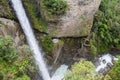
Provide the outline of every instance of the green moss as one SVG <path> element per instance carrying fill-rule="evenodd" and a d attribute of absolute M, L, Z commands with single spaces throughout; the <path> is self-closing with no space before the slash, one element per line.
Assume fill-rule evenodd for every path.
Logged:
<path fill-rule="evenodd" d="M 34 0 L 23 0 L 23 3 L 26 9 L 28 15 L 32 24 L 33 24 L 34 28 L 40 31 L 41 32 L 45 32 L 46 30 L 46 26 L 45 21 L 43 21 L 40 15 L 39 11 L 37 7 L 37 5 Z"/>
<path fill-rule="evenodd" d="M 15 19 L 15 18 L 10 7 L 9 2 L 8 0 L 0 0 L 0 8 L 1 6 L 0 11 L 0 17 L 3 17 L 11 19 Z"/>
<path fill-rule="evenodd" d="M 52 53 L 54 45 L 52 41 L 51 36 L 47 35 L 44 35 L 40 37 L 41 39 L 41 44 L 44 50 L 49 53 Z"/>
<path fill-rule="evenodd" d="M 54 21 L 58 20 L 61 16 L 62 15 L 63 15 L 69 10 L 69 6 L 66 2 L 65 0 L 38 0 L 40 4 L 41 11 L 43 12 L 44 18 L 47 19 L 45 20 L 49 22 L 50 21 Z M 63 6 L 64 4 L 65 6 L 66 7 Z M 62 5 L 62 3 L 63 3 L 63 4 Z M 51 7 L 50 8 L 50 6 L 51 6 Z"/>

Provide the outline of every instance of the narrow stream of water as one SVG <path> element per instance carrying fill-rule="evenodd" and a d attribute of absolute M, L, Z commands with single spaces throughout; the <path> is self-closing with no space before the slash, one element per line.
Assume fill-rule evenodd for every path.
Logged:
<path fill-rule="evenodd" d="M 30 24 L 30 23 L 26 14 L 23 6 L 21 0 L 10 0 L 12 4 L 12 6 L 16 14 L 19 21 L 24 32 L 26 36 L 26 38 L 30 47 L 34 54 L 35 61 L 39 68 L 39 72 L 41 75 L 43 79 L 44 80 L 50 80 L 50 78 L 47 68 L 45 64 L 45 62 L 42 55 L 42 51 L 41 48 L 39 48 L 37 40 L 36 40 Z"/>

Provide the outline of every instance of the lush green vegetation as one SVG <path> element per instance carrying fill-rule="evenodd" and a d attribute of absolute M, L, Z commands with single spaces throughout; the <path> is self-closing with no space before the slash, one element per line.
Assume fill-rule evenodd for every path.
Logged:
<path fill-rule="evenodd" d="M 73 64 L 71 69 L 72 73 L 71 71 L 70 73 L 66 75 L 65 80 L 111 80 L 110 76 L 106 75 L 107 76 L 100 75 L 102 74 L 96 75 L 94 74 L 95 68 L 95 67 L 90 61 L 86 61 L 82 60 L 79 62 L 74 64 L 74 66 Z"/>
<path fill-rule="evenodd" d="M 102 0 L 99 10 L 96 14 L 95 16 L 93 28 L 93 32 L 92 36 L 91 43 L 92 52 L 95 53 L 99 53 L 104 52 L 114 47 L 115 48 L 119 48 L 120 46 L 120 1 L 118 0 Z"/>
<path fill-rule="evenodd" d="M 45 22 L 46 21 L 42 20 L 39 10 L 36 5 L 37 5 L 34 0 L 23 0 L 23 3 L 27 12 L 28 16 L 29 17 L 32 24 L 34 28 L 40 31 L 41 32 L 45 32 L 47 27 L 46 26 Z"/>
<path fill-rule="evenodd" d="M 14 19 L 15 18 L 9 5 L 9 1 L 7 0 L 0 0 L 0 17 L 6 17 L 4 18 Z"/>
<path fill-rule="evenodd" d="M 33 66 L 34 64 L 33 65 L 33 60 L 31 56 L 31 52 L 29 48 L 27 47 L 29 46 L 24 45 L 19 47 L 19 51 L 17 51 L 17 50 L 14 46 L 14 45 L 13 41 L 11 37 L 4 37 L 0 36 L 0 80 L 30 80 L 30 78 L 27 73 L 29 72 L 27 71 L 32 72 L 36 71 L 35 70 L 35 66 Z"/>
<path fill-rule="evenodd" d="M 61 15 L 65 13 L 66 13 L 66 12 L 68 8 L 67 2 L 64 0 L 43 0 L 43 3 L 46 10 L 53 15 Z"/>

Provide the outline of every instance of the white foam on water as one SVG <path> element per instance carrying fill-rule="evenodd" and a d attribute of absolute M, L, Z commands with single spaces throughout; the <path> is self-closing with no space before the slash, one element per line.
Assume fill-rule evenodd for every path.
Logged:
<path fill-rule="evenodd" d="M 106 68 L 108 63 L 112 65 L 113 65 L 113 64 L 112 60 L 116 60 L 118 59 L 113 56 L 109 54 L 107 54 L 103 55 L 103 56 L 99 58 L 100 64 L 98 67 L 97 65 L 96 72 L 98 72 L 102 69 Z"/>

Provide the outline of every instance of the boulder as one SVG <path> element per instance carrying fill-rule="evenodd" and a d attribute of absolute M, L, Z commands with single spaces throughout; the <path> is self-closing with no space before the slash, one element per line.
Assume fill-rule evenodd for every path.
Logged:
<path fill-rule="evenodd" d="M 11 19 L 0 18 L 0 35 L 7 36 L 11 36 L 13 39 L 17 47 L 22 41 L 24 41 L 24 36 L 21 32 L 19 24 L 14 21 L 10 20 Z"/>
<path fill-rule="evenodd" d="M 45 17 L 47 22 L 48 22 L 48 33 L 52 35 L 54 37 L 81 37 L 89 35 L 89 34 L 91 30 L 91 28 L 93 24 L 93 17 L 97 10 L 98 10 L 101 0 L 66 0 L 69 7 L 69 9 L 66 13 L 66 14 L 58 16 L 58 18 L 54 18 L 49 15 L 45 13 L 44 14 Z"/>

